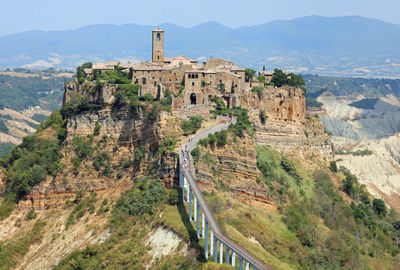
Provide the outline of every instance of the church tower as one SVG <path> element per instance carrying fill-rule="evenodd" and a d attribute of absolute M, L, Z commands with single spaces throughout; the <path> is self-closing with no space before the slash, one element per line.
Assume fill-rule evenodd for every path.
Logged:
<path fill-rule="evenodd" d="M 152 31 L 152 62 L 164 62 L 164 30 L 157 28 Z"/>

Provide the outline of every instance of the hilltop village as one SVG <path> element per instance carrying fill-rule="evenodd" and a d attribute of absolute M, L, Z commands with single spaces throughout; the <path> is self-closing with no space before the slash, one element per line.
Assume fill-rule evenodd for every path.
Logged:
<path fill-rule="evenodd" d="M 213 260 L 249 269 L 278 269 L 366 269 L 370 266 L 377 269 L 399 269 L 398 254 L 400 218 L 386 208 L 382 200 L 377 200 L 367 193 L 346 168 L 337 167 L 330 136 L 316 115 L 306 115 L 304 80 L 299 76 L 276 69 L 272 72 L 259 72 L 239 67 L 227 60 L 213 57 L 203 63 L 181 56 L 166 58 L 164 54 L 164 31 L 155 28 L 152 32 L 153 48 L 151 62 L 127 64 L 117 62 L 85 63 L 77 68 L 76 79 L 66 83 L 62 108 L 52 113 L 39 127 L 36 134 L 25 138 L 2 162 L 0 169 L 0 190 L 4 190 L 0 205 L 0 239 L 6 243 L 0 251 L 0 265 L 18 269 L 100 269 L 215 269 Z M 22 251 L 13 247 L 26 246 Z"/>
<path fill-rule="evenodd" d="M 117 68 L 126 73 L 130 73 L 132 80 L 132 84 L 140 85 L 140 91 L 139 95 L 143 96 L 148 93 L 155 97 L 163 96 L 163 92 L 167 89 L 176 94 L 173 100 L 172 108 L 177 109 L 181 109 L 191 105 L 209 105 L 210 98 L 218 96 L 224 100 L 228 108 L 240 106 L 239 97 L 245 93 L 250 91 L 256 87 L 260 87 L 264 88 L 269 85 L 272 85 L 271 80 L 274 72 L 261 71 L 257 77 L 255 73 L 247 74 L 244 68 L 236 66 L 233 62 L 219 58 L 211 58 L 202 64 L 196 60 L 190 59 L 184 56 L 168 57 L 164 57 L 164 44 L 165 32 L 161 29 L 154 29 L 152 32 L 152 62 L 143 62 L 136 64 L 122 64 L 118 62 L 109 61 L 104 63 L 95 63 L 92 67 L 83 69 L 83 74 L 84 78 L 93 79 L 95 74 L 101 72 L 113 71 Z"/>

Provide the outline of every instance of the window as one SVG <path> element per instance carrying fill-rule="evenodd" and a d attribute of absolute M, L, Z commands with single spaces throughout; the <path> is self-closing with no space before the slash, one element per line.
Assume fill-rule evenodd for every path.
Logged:
<path fill-rule="evenodd" d="M 160 33 L 157 33 L 157 41 L 160 41 L 161 37 Z"/>
<path fill-rule="evenodd" d="M 196 80 L 198 78 L 198 74 L 196 74 L 195 76 Z"/>
<path fill-rule="evenodd" d="M 195 84 L 195 82 L 192 82 L 192 86 L 196 85 Z"/>
<path fill-rule="evenodd" d="M 146 78 L 142 78 L 142 84 L 146 84 Z"/>
<path fill-rule="evenodd" d="M 159 56 L 157 56 L 158 61 L 159 60 Z"/>

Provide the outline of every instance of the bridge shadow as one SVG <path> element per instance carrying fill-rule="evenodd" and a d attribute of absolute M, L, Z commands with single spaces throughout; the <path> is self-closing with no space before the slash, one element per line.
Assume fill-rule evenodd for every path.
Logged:
<path fill-rule="evenodd" d="M 198 250 L 197 260 L 202 262 L 206 262 L 207 261 L 204 255 L 205 251 L 203 247 L 200 245 L 199 240 L 197 237 L 197 230 L 189 220 L 189 215 L 184 204 L 182 200 L 182 189 L 180 188 L 176 188 L 178 189 L 180 198 L 177 205 L 180 216 L 183 223 L 185 227 L 189 234 L 189 239 L 191 247 L 196 248 L 194 249 Z"/>

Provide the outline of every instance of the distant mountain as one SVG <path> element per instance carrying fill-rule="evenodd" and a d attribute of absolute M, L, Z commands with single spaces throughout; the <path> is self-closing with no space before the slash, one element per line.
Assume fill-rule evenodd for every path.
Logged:
<path fill-rule="evenodd" d="M 400 73 L 400 51 L 397 46 L 400 42 L 400 26 L 373 19 L 354 16 L 329 18 L 317 16 L 310 16 L 287 21 L 273 21 L 265 24 L 232 29 L 215 22 L 208 22 L 189 28 L 168 24 L 158 25 L 166 31 L 166 56 L 172 56 L 182 54 L 195 59 L 204 59 L 210 56 L 227 58 L 241 65 L 259 69 L 265 64 L 268 70 L 277 67 L 304 73 L 315 73 L 327 75 L 380 76 L 397 77 Z M 26 65 L 30 67 L 44 66 L 73 67 L 84 61 L 100 61 L 116 59 L 147 60 L 151 58 L 151 30 L 156 26 L 144 25 L 126 24 L 124 25 L 92 25 L 69 31 L 31 31 L 0 37 L 0 67 L 13 67 Z"/>

